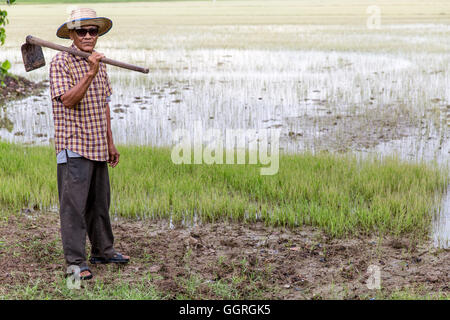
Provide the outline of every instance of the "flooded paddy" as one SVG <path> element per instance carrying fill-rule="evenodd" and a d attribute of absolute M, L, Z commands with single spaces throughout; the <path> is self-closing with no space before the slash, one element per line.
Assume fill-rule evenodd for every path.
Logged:
<path fill-rule="evenodd" d="M 282 148 L 289 152 L 299 152 L 306 148 L 317 150 L 341 151 L 369 149 L 379 144 L 412 136 L 420 136 L 426 140 L 439 139 L 441 148 L 448 140 L 447 111 L 450 99 L 448 89 L 449 79 L 444 73 L 424 74 L 421 70 L 431 62 L 438 66 L 447 62 L 450 57 L 442 56 L 440 62 L 433 56 L 417 56 L 406 59 L 396 55 L 337 52 L 284 51 L 256 50 L 208 50 L 150 52 L 146 55 L 149 65 L 153 65 L 155 69 L 150 76 L 134 74 L 109 66 L 109 71 L 114 91 L 110 105 L 112 113 L 112 127 L 116 135 L 115 143 L 166 146 L 172 144 L 172 131 L 177 128 L 191 129 L 194 121 L 202 121 L 204 128 L 240 128 L 245 129 L 278 128 L 282 130 L 283 144 Z M 10 119 L 14 124 L 14 130 L 2 130 L 1 136 L 12 142 L 42 143 L 51 141 L 52 110 L 48 89 L 39 96 L 8 103 L 2 111 L 1 117 Z M 38 72 L 43 80 L 49 74 L 45 67 L 32 74 L 37 78 Z M 32 139 L 39 134 L 47 134 L 47 139 Z M 120 52 L 110 51 L 107 55 L 121 57 Z M 13 72 L 24 74 L 19 64 Z M 185 70 L 180 64 L 188 66 Z"/>
<path fill-rule="evenodd" d="M 271 24 L 207 26 L 191 25 L 185 27 L 171 26 L 160 36 L 148 26 L 148 38 L 134 36 L 120 42 L 120 31 L 99 39 L 96 50 L 114 59 L 149 67 L 150 75 L 144 75 L 108 66 L 108 70 L 113 88 L 111 107 L 112 130 L 116 144 L 130 144 L 160 146 L 171 146 L 174 130 L 182 128 L 193 132 L 195 122 L 200 120 L 204 129 L 257 129 L 281 128 L 280 149 L 287 153 L 297 153 L 307 150 L 337 152 L 355 152 L 363 157 L 368 154 L 387 155 L 394 154 L 407 161 L 425 161 L 449 168 L 450 148 L 450 81 L 447 69 L 450 59 L 445 41 L 450 34 L 450 27 L 445 23 L 385 24 L 380 31 L 368 30 L 365 25 L 283 25 Z M 53 139 L 53 122 L 49 90 L 45 89 L 40 95 L 9 103 L 0 109 L 0 138 L 14 143 L 37 144 L 51 144 Z M 18 45 L 24 38 L 22 31 L 15 34 L 12 42 L 2 49 L 2 55 L 13 63 L 12 72 L 35 81 L 48 79 L 48 65 L 55 52 L 44 48 L 47 66 L 28 74 L 24 72 Z M 433 238 L 437 246 L 448 246 L 450 208 L 448 190 L 433 224 Z M 55 37 L 49 30 L 47 40 Z M 35 35 L 44 38 L 47 31 Z M 119 8 L 118 3 L 111 10 Z"/>

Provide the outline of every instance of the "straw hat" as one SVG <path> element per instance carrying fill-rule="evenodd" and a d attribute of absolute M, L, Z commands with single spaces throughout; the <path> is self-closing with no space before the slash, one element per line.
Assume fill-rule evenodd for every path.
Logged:
<path fill-rule="evenodd" d="M 56 35 L 60 38 L 66 39 L 70 39 L 69 30 L 78 28 L 82 26 L 89 25 L 95 25 L 99 27 L 99 31 L 98 35 L 101 36 L 106 33 L 110 30 L 112 26 L 112 22 L 109 18 L 103 17 L 97 17 L 96 13 L 93 9 L 87 8 L 79 8 L 72 10 L 69 21 L 61 25 L 58 29 Z"/>

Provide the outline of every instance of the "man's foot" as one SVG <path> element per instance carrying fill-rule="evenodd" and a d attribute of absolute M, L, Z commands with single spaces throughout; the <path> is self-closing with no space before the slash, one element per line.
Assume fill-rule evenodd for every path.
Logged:
<path fill-rule="evenodd" d="M 80 279 L 83 280 L 88 280 L 92 278 L 93 276 L 93 275 L 89 269 L 88 269 L 86 270 L 85 270 L 81 272 L 80 273 Z"/>
<path fill-rule="evenodd" d="M 92 278 L 93 276 L 93 275 L 90 269 L 86 266 L 80 268 L 80 279 L 83 280 L 88 280 Z"/>
<path fill-rule="evenodd" d="M 130 261 L 130 257 L 117 252 L 111 258 L 107 259 L 100 257 L 91 257 L 89 260 L 91 264 L 100 264 L 115 263 L 124 264 L 129 262 Z"/>

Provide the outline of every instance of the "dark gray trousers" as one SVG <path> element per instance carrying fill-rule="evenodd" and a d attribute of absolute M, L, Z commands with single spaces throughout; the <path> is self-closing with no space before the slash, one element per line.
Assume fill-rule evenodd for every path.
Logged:
<path fill-rule="evenodd" d="M 85 247 L 87 234 L 91 244 L 91 256 L 107 258 L 111 258 L 114 253 L 113 243 L 114 239 L 111 226 L 109 213 L 110 199 L 110 188 L 107 162 L 94 161 L 84 158 L 69 158 L 67 154 L 67 163 L 57 165 L 57 174 L 60 209 L 61 235 L 66 264 L 70 265 L 87 266 Z"/>

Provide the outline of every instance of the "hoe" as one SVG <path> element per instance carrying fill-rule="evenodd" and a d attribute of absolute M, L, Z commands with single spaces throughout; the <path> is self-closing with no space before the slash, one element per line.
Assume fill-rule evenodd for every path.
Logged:
<path fill-rule="evenodd" d="M 68 52 L 74 55 L 80 56 L 86 58 L 90 57 L 90 53 L 77 50 L 59 45 L 28 35 L 26 38 L 26 43 L 21 46 L 22 55 L 25 68 L 26 72 L 34 70 L 44 66 L 45 64 L 45 59 L 43 54 L 42 47 L 50 48 L 55 50 Z M 145 73 L 149 73 L 149 69 L 117 61 L 105 57 L 100 60 L 104 63 L 139 72 Z"/>

